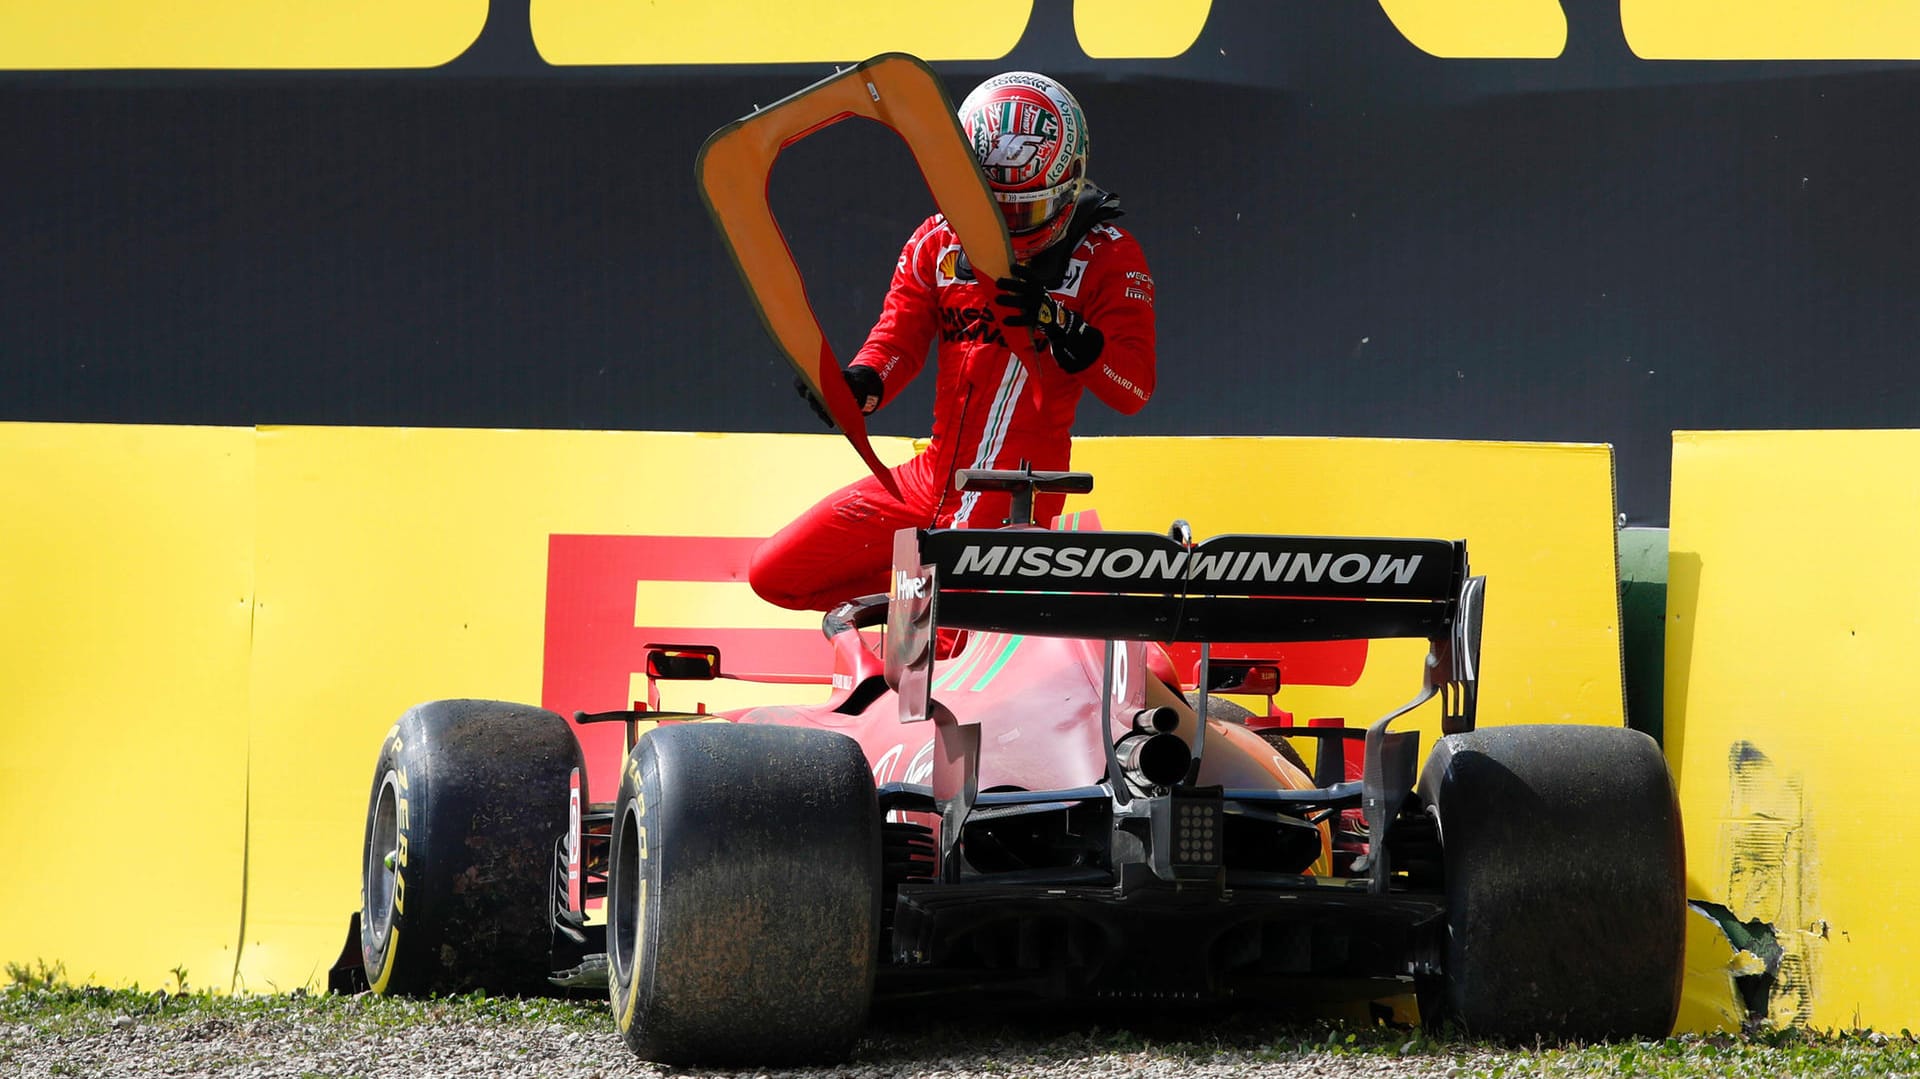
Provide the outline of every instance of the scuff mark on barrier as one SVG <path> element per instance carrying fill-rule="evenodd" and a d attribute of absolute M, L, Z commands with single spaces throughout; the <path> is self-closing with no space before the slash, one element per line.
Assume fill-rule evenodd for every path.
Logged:
<path fill-rule="evenodd" d="M 1806 1026 L 1811 1022 L 1827 925 L 1816 913 L 1818 864 L 1802 776 L 1784 771 L 1752 742 L 1740 740 L 1729 748 L 1729 805 L 1721 824 L 1720 852 L 1726 885 L 1725 919 L 1714 913 L 1715 904 L 1694 904 L 1721 924 L 1737 950 L 1754 955 L 1761 967 L 1738 983 L 1752 1018 L 1776 1026 Z M 1750 985 L 1759 998 L 1745 1000 Z"/>

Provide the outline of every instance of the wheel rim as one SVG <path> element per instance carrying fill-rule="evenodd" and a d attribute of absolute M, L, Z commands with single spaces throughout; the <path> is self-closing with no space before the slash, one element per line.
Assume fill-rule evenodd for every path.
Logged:
<path fill-rule="evenodd" d="M 395 771 L 389 770 L 383 777 L 378 797 L 375 803 L 367 847 L 364 874 L 366 905 L 363 917 L 373 941 L 385 941 L 392 927 L 397 871 L 399 832 L 397 821 L 398 790 Z"/>
<path fill-rule="evenodd" d="M 641 921 L 639 879 L 641 867 L 638 813 L 629 804 L 616 831 L 619 837 L 613 856 L 608 907 L 608 933 L 612 962 L 616 973 L 623 981 L 634 970 L 639 940 L 638 927 Z"/>

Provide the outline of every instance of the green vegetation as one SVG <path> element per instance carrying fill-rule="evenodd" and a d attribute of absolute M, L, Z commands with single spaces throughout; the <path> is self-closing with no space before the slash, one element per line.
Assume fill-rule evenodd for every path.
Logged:
<path fill-rule="evenodd" d="M 29 966 L 13 962 L 6 963 L 5 968 L 10 986 L 33 990 L 48 990 L 62 987 L 66 985 L 64 964 L 59 962 L 49 965 L 42 959 Z"/>
<path fill-rule="evenodd" d="M 1759 1035 L 1688 1035 L 1668 1039 L 1565 1046 L 1539 1045 L 1524 1047 L 1478 1041 L 1455 1035 L 1430 1037 L 1419 1029 L 1382 1023 L 1279 1022 L 1241 1015 L 1195 1023 L 1170 1019 L 1147 1027 L 1095 1027 L 1065 1034 L 1063 1025 L 1049 1031 L 1028 1024 L 1002 1029 L 974 1026 L 876 1034 L 859 1054 L 866 1063 L 899 1063 L 918 1058 L 936 1060 L 955 1055 L 955 1046 L 1020 1045 L 1028 1062 L 1055 1064 L 1098 1055 L 1118 1056 L 1146 1071 L 1158 1060 L 1169 1063 L 1168 1074 L 1178 1074 L 1181 1066 L 1244 1066 L 1250 1074 L 1261 1074 L 1261 1065 L 1309 1065 L 1328 1074 L 1388 1074 L 1369 1062 L 1406 1061 L 1410 1072 L 1470 1079 L 1569 1079 L 1592 1076 L 1640 1076 L 1679 1079 L 1740 1079 L 1787 1076 L 1920 1076 L 1920 1041 L 1905 1030 L 1893 1036 L 1864 1030 L 1822 1035 L 1792 1030 Z"/>
<path fill-rule="evenodd" d="M 882 1015 L 856 1054 L 855 1064 L 908 1076 L 920 1065 L 1009 1074 L 1063 1066 L 1097 1057 L 1118 1058 L 1127 1069 L 1177 1074 L 1188 1067 L 1244 1067 L 1251 1073 L 1291 1064 L 1373 1073 L 1389 1060 L 1405 1060 L 1411 1071 L 1476 1079 L 1516 1077 L 1643 1076 L 1655 1077 L 1920 1076 L 1920 1043 L 1909 1033 L 1787 1031 L 1744 1036 L 1716 1035 L 1590 1045 L 1513 1047 L 1452 1036 L 1433 1037 L 1401 1025 L 1270 1019 L 1246 1013 L 1177 1017 L 1116 1027 L 1110 1014 L 1091 1012 L 1037 1021 L 994 1019 L 929 1024 L 922 1015 Z M 42 1040 L 84 1038 L 134 1027 L 215 1033 L 239 1027 L 295 1031 L 306 1047 L 419 1027 L 560 1028 L 607 1040 L 607 1051 L 619 1050 L 603 998 L 547 999 L 492 998 L 482 994 L 424 1000 L 305 993 L 229 996 L 189 990 L 185 971 L 175 971 L 173 991 L 71 986 L 59 967 L 6 965 L 11 986 L 0 990 L 0 1064 Z"/>
<path fill-rule="evenodd" d="M 104 1029 L 129 1019 L 144 1025 L 224 1024 L 260 1020 L 294 1021 L 324 1028 L 384 1029 L 469 1022 L 504 1025 L 555 1024 L 596 1032 L 610 1027 L 603 999 L 491 998 L 483 994 L 421 1000 L 320 994 L 218 995 L 205 991 L 178 992 L 92 987 L 29 985 L 17 979 L 12 987 L 0 990 L 0 1024 L 19 1024 L 45 1033 L 78 1034 Z"/>

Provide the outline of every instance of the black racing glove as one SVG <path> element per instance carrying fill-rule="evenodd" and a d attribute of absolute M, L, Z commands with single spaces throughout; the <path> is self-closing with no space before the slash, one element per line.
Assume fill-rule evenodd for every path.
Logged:
<path fill-rule="evenodd" d="M 842 373 L 850 391 L 863 415 L 870 415 L 879 407 L 884 391 L 882 380 L 872 368 L 862 365 L 855 365 L 844 369 Z M 836 427 L 832 417 L 804 378 L 796 376 L 794 383 L 795 390 L 829 429 Z"/>
<path fill-rule="evenodd" d="M 1076 374 L 1089 368 L 1098 358 L 1104 346 L 1104 335 L 1080 316 L 1054 300 L 1043 283 L 1031 275 L 1024 266 L 1016 266 L 1011 276 L 998 279 L 995 283 L 1001 291 L 994 301 L 1014 312 L 1002 320 L 1006 325 L 1016 327 L 1036 327 L 1043 333 L 1055 361 L 1066 372 Z"/>
<path fill-rule="evenodd" d="M 843 374 L 848 387 L 863 416 L 871 415 L 880 407 L 884 394 L 884 385 L 876 370 L 868 366 L 855 364 L 844 369 Z"/>

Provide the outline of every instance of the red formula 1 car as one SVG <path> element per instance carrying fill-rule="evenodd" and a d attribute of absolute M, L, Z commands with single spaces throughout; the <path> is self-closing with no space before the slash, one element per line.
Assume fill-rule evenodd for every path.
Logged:
<path fill-rule="evenodd" d="M 996 997 L 1126 1002 L 1360 1000 L 1415 994 L 1427 1021 L 1451 1018 L 1477 1034 L 1565 1037 L 1668 1034 L 1678 1005 L 1684 946 L 1683 864 L 1677 803 L 1662 753 L 1649 737 L 1624 728 L 1553 725 L 1474 730 L 1483 579 L 1469 575 L 1464 542 L 1420 539 L 1226 535 L 1195 543 L 1181 521 L 1168 534 L 1037 529 L 903 531 L 891 594 L 852 601 L 823 620 L 836 656 L 828 702 L 695 716 L 640 710 L 575 717 L 629 727 L 617 802 L 582 804 L 582 750 L 563 717 L 531 706 L 472 700 L 433 701 L 403 715 L 380 749 L 367 818 L 363 903 L 334 982 L 396 993 L 607 984 L 624 1039 L 641 1057 L 675 1064 L 813 1059 L 847 1051 L 877 998 L 987 992 Z M 1277 667 L 1253 659 L 1214 660 L 1212 646 L 1400 637 L 1431 642 L 1410 703 L 1363 729 L 1266 728 L 1219 694 L 1273 691 Z M 721 676 L 725 658 L 696 642 L 651 647 L 650 683 Z M 1018 518 L 1038 490 L 1090 490 L 1085 473 L 969 472 L 959 484 L 1015 491 Z M 1394 720 L 1433 700 L 1446 732 L 1421 764 L 1417 732 L 1391 730 Z M 1164 642 L 1199 642 L 1200 667 L 1187 694 L 1162 659 Z M 1313 775 L 1291 738 L 1317 740 Z"/>

